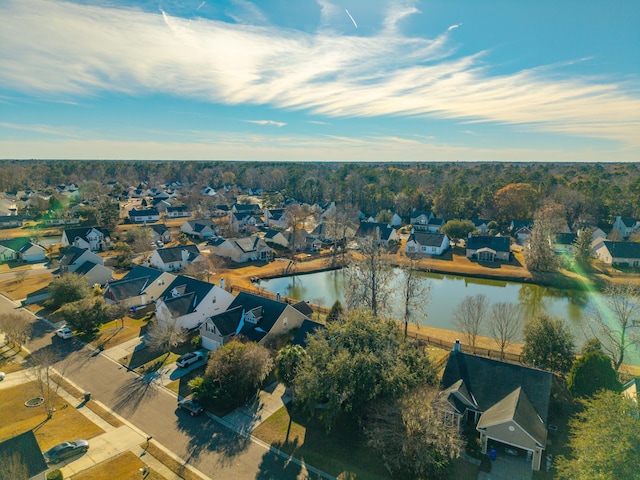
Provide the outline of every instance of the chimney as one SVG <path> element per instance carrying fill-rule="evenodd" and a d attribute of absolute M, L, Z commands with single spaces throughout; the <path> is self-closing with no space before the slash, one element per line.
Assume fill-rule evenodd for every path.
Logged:
<path fill-rule="evenodd" d="M 461 352 L 461 347 L 460 340 L 458 339 L 456 339 L 453 346 L 453 352 Z"/>
<path fill-rule="evenodd" d="M 187 249 L 183 249 L 181 252 L 181 257 L 183 262 L 187 262 L 189 258 L 189 252 Z"/>
<path fill-rule="evenodd" d="M 224 290 L 225 286 L 224 288 L 224 278 L 221 277 L 220 280 L 220 288 Z"/>
<path fill-rule="evenodd" d="M 281 301 L 281 299 L 280 292 L 277 292 L 276 297 L 276 301 Z"/>

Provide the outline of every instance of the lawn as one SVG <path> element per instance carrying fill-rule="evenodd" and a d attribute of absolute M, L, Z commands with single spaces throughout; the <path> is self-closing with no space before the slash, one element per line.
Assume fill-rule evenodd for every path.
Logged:
<path fill-rule="evenodd" d="M 70 480 L 101 480 L 111 478 L 121 480 L 137 480 L 143 478 L 140 469 L 145 467 L 145 463 L 133 453 L 131 451 L 127 451 L 77 474 L 72 476 Z M 165 478 L 152 469 L 143 477 L 147 480 L 162 480 Z"/>
<path fill-rule="evenodd" d="M 24 367 L 22 361 L 23 359 L 19 352 L 16 351 L 6 345 L 2 345 L 0 348 L 0 370 L 7 374 L 15 372 L 23 369 Z"/>
<path fill-rule="evenodd" d="M 29 408 L 24 405 L 25 401 L 39 395 L 36 383 L 28 383 L 0 390 L 0 403 L 3 413 L 3 420 L 0 426 L 0 442 L 29 430 L 33 430 L 40 447 L 44 451 L 61 442 L 80 438 L 88 439 L 105 432 L 100 428 L 92 423 L 71 404 L 67 405 L 62 397 L 57 397 L 55 402 L 56 410 L 51 419 L 47 420 L 45 411 L 43 406 Z"/>
<path fill-rule="evenodd" d="M 350 478 L 349 473 L 359 480 L 383 480 L 392 478 L 388 473 L 378 455 L 363 444 L 364 440 L 358 430 L 353 426 L 343 425 L 336 428 L 329 434 L 318 424 L 307 419 L 302 415 L 294 410 L 288 411 L 287 407 L 283 407 L 253 431 L 253 435 L 271 445 L 297 458 L 340 478 Z"/>
<path fill-rule="evenodd" d="M 0 292 L 12 300 L 20 300 L 26 298 L 28 294 L 43 288 L 49 285 L 53 278 L 52 274 L 49 272 L 28 276 L 21 280 L 15 279 L 7 280 L 0 282 Z"/>
<path fill-rule="evenodd" d="M 191 371 L 178 379 L 168 383 L 165 387 L 177 394 L 183 397 L 185 397 L 191 394 L 191 390 L 188 385 L 188 382 L 192 379 L 203 375 L 206 367 L 202 366 Z"/>
<path fill-rule="evenodd" d="M 122 320 L 118 319 L 101 325 L 98 331 L 89 343 L 94 346 L 98 346 L 98 344 L 103 344 L 106 349 L 128 341 L 143 335 L 148 320 L 145 316 L 141 319 L 135 319 L 128 316 L 124 318 L 124 326 Z"/>

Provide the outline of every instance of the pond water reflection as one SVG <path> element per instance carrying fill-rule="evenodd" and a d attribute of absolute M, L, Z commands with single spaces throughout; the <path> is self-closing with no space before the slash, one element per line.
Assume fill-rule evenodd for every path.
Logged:
<path fill-rule="evenodd" d="M 557 289 L 531 284 L 459 276 L 446 274 L 422 273 L 423 278 L 430 286 L 429 304 L 426 309 L 427 315 L 420 323 L 425 325 L 447 329 L 452 329 L 451 316 L 453 310 L 466 295 L 484 294 L 492 302 L 510 302 L 519 304 L 528 317 L 542 310 L 566 319 L 570 324 L 578 345 L 582 344 L 586 337 L 585 328 L 595 295 L 600 294 L 585 291 Z M 343 291 L 344 275 L 341 270 L 334 270 L 309 274 L 292 276 L 260 281 L 259 287 L 273 293 L 280 293 L 285 296 L 329 307 L 337 300 L 344 301 Z M 637 349 L 631 352 L 628 363 L 640 365 L 640 353 Z M 397 299 L 392 310 L 397 319 L 401 317 L 401 301 Z M 394 277 L 399 283 L 402 276 L 402 271 L 396 270 Z"/>

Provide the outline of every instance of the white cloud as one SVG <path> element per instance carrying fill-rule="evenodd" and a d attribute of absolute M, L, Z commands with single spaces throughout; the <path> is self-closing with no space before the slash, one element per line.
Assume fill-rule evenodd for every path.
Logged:
<path fill-rule="evenodd" d="M 458 23 L 460 24 L 455 24 L 450 26 L 450 27 L 446 30 L 451 31 L 462 26 L 462 23 Z"/>
<path fill-rule="evenodd" d="M 460 57 L 448 43 L 451 28 L 434 38 L 409 37 L 401 32 L 402 20 L 418 12 L 413 2 L 391 2 L 381 32 L 368 36 L 342 36 L 322 28 L 337 11 L 327 0 L 320 0 L 321 20 L 318 32 L 312 33 L 257 24 L 267 20 L 248 2 L 237 0 L 236 5 L 251 18 L 251 24 L 231 24 L 202 18 L 187 20 L 166 14 L 45 0 L 6 0 L 0 3 L 0 87 L 21 93 L 66 99 L 112 92 L 134 95 L 167 94 L 230 105 L 267 105 L 279 109 L 300 110 L 327 117 L 418 116 L 462 121 L 520 125 L 527 130 L 611 139 L 639 145 L 640 99 L 632 85 L 588 77 L 559 78 L 562 67 L 542 66 L 505 75 L 493 75 L 485 65 L 483 52 Z"/>
<path fill-rule="evenodd" d="M 271 120 L 243 120 L 247 123 L 251 123 L 260 125 L 264 125 L 282 127 L 286 125 L 287 124 L 283 122 L 279 122 Z"/>

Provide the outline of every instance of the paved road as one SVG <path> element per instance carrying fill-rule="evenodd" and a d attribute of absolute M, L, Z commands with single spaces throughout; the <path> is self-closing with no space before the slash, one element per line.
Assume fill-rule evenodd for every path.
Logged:
<path fill-rule="evenodd" d="M 191 417 L 183 412 L 176 412 L 176 397 L 155 383 L 127 370 L 112 360 L 86 346 L 77 340 L 61 340 L 53 335 L 53 328 L 43 321 L 39 320 L 34 323 L 33 337 L 27 347 L 31 351 L 52 350 L 60 361 L 56 366 L 69 379 L 91 394 L 93 399 L 99 400 L 162 445 L 212 479 L 223 479 L 290 480 L 308 478 L 304 468 L 270 451 L 265 447 L 233 432 L 208 417 Z M 0 296 L 0 308 L 13 308 L 13 304 Z"/>

